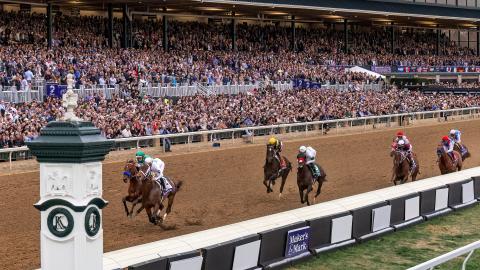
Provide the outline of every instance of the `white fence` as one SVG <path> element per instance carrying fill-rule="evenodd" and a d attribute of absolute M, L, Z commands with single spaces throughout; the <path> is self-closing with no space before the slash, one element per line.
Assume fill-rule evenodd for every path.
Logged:
<path fill-rule="evenodd" d="M 250 136 L 251 142 L 255 142 L 255 137 L 276 134 L 286 134 L 291 133 L 308 135 L 313 134 L 339 133 L 343 128 L 356 128 L 355 131 L 365 131 L 369 128 L 380 128 L 398 126 L 402 125 L 406 123 L 412 124 L 416 121 L 430 119 L 440 119 L 444 117 L 456 117 L 460 119 L 468 119 L 480 116 L 480 107 L 472 107 L 470 108 L 456 109 L 407 113 L 378 116 L 373 116 L 357 118 L 349 118 L 323 121 L 307 122 L 240 128 L 213 130 L 183 133 L 114 139 L 115 143 L 114 149 L 118 150 L 135 148 L 152 147 L 159 141 L 165 151 L 166 143 L 175 144 L 186 144 L 189 148 L 191 144 L 202 142 L 210 142 L 218 140 L 233 140 L 246 136 Z M 11 165 L 12 160 L 25 159 L 32 157 L 27 147 L 19 147 L 13 148 L 0 149 L 0 160 L 9 161 Z"/>
<path fill-rule="evenodd" d="M 428 261 L 413 267 L 412 267 L 407 270 L 433 270 L 437 266 L 451 260 L 468 253 L 467 257 L 464 259 L 461 270 L 466 270 L 466 266 L 468 261 L 472 255 L 475 250 L 480 249 L 480 240 L 457 249 L 447 253 Z"/>
<path fill-rule="evenodd" d="M 207 95 L 229 94 L 227 95 L 243 93 L 260 88 L 263 84 L 235 85 L 206 85 L 196 84 L 194 85 L 186 85 L 174 86 L 168 85 L 166 86 L 158 85 L 139 87 L 140 93 L 155 97 L 176 96 L 174 97 L 190 96 L 198 94 Z M 293 89 L 293 84 L 290 82 L 280 82 L 275 84 L 271 84 L 278 90 L 289 90 Z"/>

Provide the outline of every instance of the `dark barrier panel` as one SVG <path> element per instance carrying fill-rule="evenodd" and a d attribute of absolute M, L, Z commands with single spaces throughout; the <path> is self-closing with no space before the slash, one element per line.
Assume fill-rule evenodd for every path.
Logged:
<path fill-rule="evenodd" d="M 261 246 L 260 251 L 259 264 L 267 269 L 281 269 L 281 267 L 295 260 L 300 259 L 299 257 L 307 257 L 306 254 L 298 257 L 286 258 L 285 254 L 285 250 L 287 241 L 287 235 L 288 231 L 300 228 L 307 226 L 305 222 L 299 222 L 297 223 L 273 229 L 259 233 L 261 238 Z"/>
<path fill-rule="evenodd" d="M 393 228 L 389 226 L 390 218 L 390 209 L 386 209 L 386 215 L 378 213 L 376 217 L 374 213 L 378 209 L 383 211 L 383 207 L 386 206 L 391 207 L 385 202 L 380 202 L 372 205 L 352 210 L 353 220 L 352 236 L 359 241 L 365 240 L 370 238 L 393 230 Z M 384 226 L 380 229 L 374 229 L 378 225 L 374 224 L 378 222 L 383 223 L 388 223 L 388 226 Z"/>
<path fill-rule="evenodd" d="M 352 237 L 352 216 L 349 211 L 330 216 L 309 220 L 307 222 L 311 229 L 311 234 L 309 246 L 310 251 L 315 254 L 342 247 L 356 242 Z"/>
<path fill-rule="evenodd" d="M 234 263 L 236 247 L 259 240 L 261 238 L 257 233 L 256 235 L 248 236 L 243 238 L 237 239 L 219 244 L 202 249 L 204 260 L 202 270 L 231 270 Z M 258 251 L 257 255 L 255 266 L 256 266 L 258 262 Z"/>
<path fill-rule="evenodd" d="M 448 188 L 445 186 L 440 186 L 440 187 L 428 190 L 422 191 L 420 193 L 420 214 L 428 219 L 437 216 L 450 212 L 452 210 L 448 206 Z"/>
<path fill-rule="evenodd" d="M 387 201 L 391 206 L 391 212 L 390 223 L 395 229 L 399 229 L 408 226 L 416 224 L 424 220 L 420 215 L 420 194 L 416 193 L 403 197 L 392 199 Z"/>
<path fill-rule="evenodd" d="M 454 209 L 454 210 L 466 207 L 472 205 L 477 201 L 474 198 L 474 184 L 472 180 L 473 179 L 469 179 L 464 181 L 456 183 L 448 184 L 449 189 L 448 206 Z"/>
<path fill-rule="evenodd" d="M 472 178 L 474 182 L 474 197 L 478 200 L 480 200 L 480 176 L 476 177 L 472 177 Z"/>
<path fill-rule="evenodd" d="M 189 252 L 180 254 L 173 256 L 168 257 L 168 262 L 169 270 L 201 270 L 202 266 L 203 258 L 199 251 L 191 251 L 193 252 Z"/>

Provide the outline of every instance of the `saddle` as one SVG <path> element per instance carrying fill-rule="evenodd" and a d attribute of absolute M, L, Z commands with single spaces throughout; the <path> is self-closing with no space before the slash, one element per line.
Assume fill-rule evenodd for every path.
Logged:
<path fill-rule="evenodd" d="M 309 163 L 311 164 L 307 164 L 312 173 L 312 175 L 314 179 L 314 184 L 321 176 L 321 172 L 318 164 L 314 163 Z"/>

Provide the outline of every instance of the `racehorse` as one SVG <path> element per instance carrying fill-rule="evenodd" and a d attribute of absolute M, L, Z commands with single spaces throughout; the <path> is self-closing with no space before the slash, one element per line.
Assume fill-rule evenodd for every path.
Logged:
<path fill-rule="evenodd" d="M 123 179 L 124 183 L 129 182 L 128 195 L 122 198 L 123 203 L 127 217 L 133 218 L 132 214 L 135 206 L 142 201 L 142 183 L 137 176 L 138 170 L 134 161 L 132 160 L 128 160 L 125 165 L 123 175 Z M 132 203 L 131 209 L 129 212 L 127 205 L 127 201 Z"/>
<path fill-rule="evenodd" d="M 307 205 L 310 205 L 308 194 L 312 191 L 314 183 L 314 177 L 311 170 L 305 163 L 306 160 L 305 157 L 300 157 L 296 160 L 298 161 L 297 180 L 297 185 L 298 185 L 301 202 L 302 204 L 307 203 Z M 314 199 L 314 204 L 316 199 L 319 195 L 323 184 L 326 180 L 326 174 L 323 169 L 319 165 L 320 175 L 317 181 L 318 181 L 318 185 L 316 193 Z M 306 192 L 304 192 L 305 190 L 306 188 Z"/>
<path fill-rule="evenodd" d="M 276 151 L 272 145 L 267 145 L 266 161 L 264 167 L 264 179 L 263 183 L 267 189 L 267 193 L 273 192 L 273 189 L 271 188 L 271 184 L 275 185 L 275 180 L 281 176 L 282 180 L 279 197 L 281 197 L 284 187 L 288 175 L 292 169 L 292 165 L 290 161 L 286 157 L 282 156 L 285 162 L 287 167 L 284 169 L 280 170 L 280 161 L 276 155 Z"/>
<path fill-rule="evenodd" d="M 399 180 L 401 185 L 408 181 L 409 175 L 411 175 L 412 182 L 415 181 L 419 171 L 420 166 L 416 157 L 412 152 L 412 156 L 416 164 L 416 168 L 410 173 L 410 163 L 408 160 L 406 151 L 396 150 L 391 152 L 391 156 L 393 156 L 393 171 L 392 180 L 395 186 L 397 185 Z"/>
<path fill-rule="evenodd" d="M 442 175 L 445 174 L 454 172 L 458 170 L 459 172 L 462 168 L 463 162 L 462 163 L 462 158 L 460 153 L 454 150 L 453 154 L 455 157 L 456 161 L 453 161 L 449 154 L 446 151 L 442 145 L 439 145 L 437 149 L 437 154 L 438 158 L 437 162 Z"/>
<path fill-rule="evenodd" d="M 168 205 L 165 213 L 161 219 L 160 214 L 164 207 L 163 202 L 165 198 L 161 185 L 153 178 L 153 174 L 150 170 L 149 165 L 143 165 L 137 174 L 137 176 L 143 184 L 142 187 L 142 206 L 137 210 L 137 214 L 141 212 L 145 208 L 150 222 L 158 226 L 160 219 L 161 223 L 165 221 L 167 216 L 171 211 L 176 194 L 180 189 L 184 182 L 180 181 L 176 183 L 171 180 L 167 178 L 167 181 L 171 182 L 173 189 L 167 194 L 166 198 L 168 198 Z"/>
<path fill-rule="evenodd" d="M 455 143 L 454 146 L 454 150 L 461 154 L 462 158 L 462 162 L 463 161 L 467 158 L 471 157 L 471 156 L 470 152 L 469 152 L 467 147 L 463 144 L 463 152 L 459 143 Z"/>

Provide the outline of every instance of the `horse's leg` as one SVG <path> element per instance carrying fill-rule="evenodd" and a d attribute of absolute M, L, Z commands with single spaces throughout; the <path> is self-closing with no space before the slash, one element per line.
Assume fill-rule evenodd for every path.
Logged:
<path fill-rule="evenodd" d="M 126 200 L 127 202 L 127 197 L 128 197 L 130 196 L 126 196 L 122 198 L 122 200 L 124 207 L 127 217 L 131 216 L 130 215 L 127 205 Z"/>
<path fill-rule="evenodd" d="M 137 215 L 133 215 L 134 213 L 134 209 L 137 204 L 141 202 L 141 197 L 138 197 L 138 198 L 132 201 L 132 204 L 131 209 L 129 213 L 129 217 L 132 218 L 136 216 Z"/>
<path fill-rule="evenodd" d="M 264 181 L 263 182 L 267 189 L 267 193 L 269 193 L 273 191 L 270 187 L 271 182 L 270 178 L 265 177 Z"/>
<path fill-rule="evenodd" d="M 139 214 L 144 208 L 143 204 L 136 212 L 136 215 L 135 216 Z"/>
<path fill-rule="evenodd" d="M 149 221 L 154 224 L 157 225 L 157 223 L 155 218 L 152 214 L 152 211 L 150 205 L 149 207 L 145 207 L 145 211 L 146 210 Z"/>
<path fill-rule="evenodd" d="M 168 197 L 168 205 L 165 213 L 163 217 L 163 221 L 165 221 L 168 214 L 171 212 L 174 200 L 176 193 L 170 193 Z"/>
<path fill-rule="evenodd" d="M 289 172 L 288 170 L 287 171 L 286 169 L 282 175 L 282 180 L 280 188 L 280 191 L 279 198 L 281 198 L 283 191 L 286 180 L 288 176 Z"/>
<path fill-rule="evenodd" d="M 316 198 L 320 195 L 322 186 L 323 184 L 324 179 L 323 178 L 318 180 L 318 185 L 316 193 L 314 197 L 314 203 L 313 201 L 314 205 L 316 201 Z"/>
<path fill-rule="evenodd" d="M 308 197 L 310 192 L 312 191 L 312 186 L 313 185 L 309 184 L 307 190 L 305 194 L 305 199 L 304 199 L 307 203 L 308 206 L 310 206 L 309 197 Z"/>
<path fill-rule="evenodd" d="M 304 204 L 304 201 L 303 190 L 299 185 L 299 193 L 301 201 L 301 204 Z"/>

